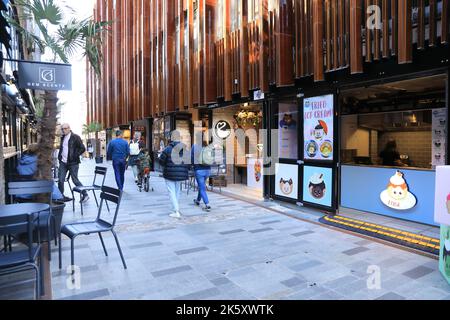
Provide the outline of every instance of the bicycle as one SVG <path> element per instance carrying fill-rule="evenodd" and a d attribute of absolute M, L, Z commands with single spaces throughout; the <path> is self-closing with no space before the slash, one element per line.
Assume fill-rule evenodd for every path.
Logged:
<path fill-rule="evenodd" d="M 139 192 L 143 192 L 142 191 L 143 188 L 145 192 L 149 192 L 151 190 L 153 193 L 154 191 L 153 187 L 150 188 L 150 172 L 149 168 L 146 168 L 142 174 L 141 172 L 138 183 Z"/>

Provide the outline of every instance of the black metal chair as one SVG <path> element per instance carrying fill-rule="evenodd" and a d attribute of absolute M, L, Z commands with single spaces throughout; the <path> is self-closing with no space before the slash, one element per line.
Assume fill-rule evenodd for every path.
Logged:
<path fill-rule="evenodd" d="M 197 187 L 195 175 L 195 171 L 192 169 L 190 169 L 188 173 L 188 180 L 185 181 L 185 186 L 187 193 L 188 196 L 191 189 L 195 192 Z"/>
<path fill-rule="evenodd" d="M 24 214 L 22 215 L 17 215 L 4 217 L 0 217 L 0 236 L 23 233 L 27 234 L 26 249 L 9 252 L 0 253 L 0 276 L 22 272 L 31 269 L 35 269 L 36 279 L 36 299 L 40 299 L 42 286 L 41 280 L 43 274 L 42 253 L 40 243 L 33 245 L 33 236 L 35 225 L 35 216 L 39 218 L 39 214 Z M 38 266 L 38 260 L 39 262 L 39 269 Z"/>
<path fill-rule="evenodd" d="M 100 197 L 101 199 L 97 217 L 95 221 L 67 224 L 62 227 L 61 233 L 67 236 L 71 241 L 71 266 L 74 267 L 74 239 L 80 235 L 89 235 L 94 233 L 98 234 L 106 256 L 108 256 L 108 254 L 101 234 L 107 232 L 111 232 L 115 239 L 124 268 L 127 268 L 122 252 L 114 227 L 116 223 L 117 217 L 119 211 L 122 194 L 120 190 L 105 186 L 102 186 Z M 103 201 L 109 201 L 116 204 L 116 208 L 112 223 L 102 219 Z M 62 269 L 61 246 L 59 246 L 60 253 L 59 268 Z M 59 241 L 61 245 L 61 234 Z"/>
<path fill-rule="evenodd" d="M 55 245 L 58 245 L 57 241 L 60 230 L 56 230 L 56 218 L 52 211 L 52 201 L 53 181 L 41 180 L 36 180 L 34 181 L 28 181 L 12 182 L 8 183 L 8 194 L 11 196 L 11 203 L 24 202 L 23 197 L 20 201 L 20 196 L 28 195 L 49 194 L 48 198 L 49 210 L 41 213 L 41 217 L 38 228 L 41 229 L 45 229 L 45 238 L 41 238 L 39 242 L 48 242 L 49 260 L 51 260 L 51 241 L 55 239 Z M 16 233 L 15 237 L 20 239 L 21 235 Z M 35 242 L 37 237 L 34 235 Z"/>
<path fill-rule="evenodd" d="M 220 194 L 221 192 L 222 184 L 222 180 L 219 179 L 224 176 L 223 172 L 225 167 L 224 165 L 215 165 L 217 166 L 212 166 L 211 170 L 211 174 L 209 178 L 210 180 L 211 178 L 211 191 L 215 190 L 214 189 L 214 181 L 216 178 L 219 182 L 220 180 L 219 189 Z"/>
<path fill-rule="evenodd" d="M 83 193 L 86 192 L 92 191 L 93 194 L 98 208 L 99 204 L 96 195 L 95 191 L 101 191 L 104 184 L 106 178 L 107 168 L 105 167 L 96 166 L 95 171 L 94 177 L 93 184 L 89 186 L 82 186 L 80 187 L 76 186 L 76 187 L 72 189 L 72 196 L 75 192 L 80 194 L 81 213 L 82 215 L 84 214 L 83 209 L 83 203 L 81 199 Z M 103 176 L 103 180 L 102 180 L 101 184 L 97 184 L 97 175 L 102 176 Z M 73 211 L 75 211 L 75 198 L 73 195 Z M 109 207 L 107 202 L 106 203 L 109 212 Z"/>

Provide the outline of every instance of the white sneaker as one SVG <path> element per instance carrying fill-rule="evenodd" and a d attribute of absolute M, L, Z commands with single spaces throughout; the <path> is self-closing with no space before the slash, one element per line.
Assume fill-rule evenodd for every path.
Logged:
<path fill-rule="evenodd" d="M 179 212 L 175 212 L 171 214 L 169 214 L 169 217 L 180 219 L 182 217 L 180 213 Z"/>

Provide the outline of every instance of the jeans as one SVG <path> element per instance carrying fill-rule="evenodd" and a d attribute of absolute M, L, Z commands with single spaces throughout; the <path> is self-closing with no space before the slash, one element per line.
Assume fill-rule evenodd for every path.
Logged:
<path fill-rule="evenodd" d="M 131 167 L 135 180 L 137 180 L 139 176 L 139 167 L 136 165 L 135 165 L 131 166 Z"/>
<path fill-rule="evenodd" d="M 125 175 L 126 165 L 126 160 L 124 159 L 116 159 L 118 160 L 113 160 L 113 167 L 115 175 L 116 183 L 118 187 L 119 190 L 123 191 Z"/>
<path fill-rule="evenodd" d="M 172 208 L 174 212 L 179 212 L 179 201 L 181 189 L 182 182 L 180 181 L 174 181 L 165 179 L 166 184 L 170 199 L 172 204 Z"/>
<path fill-rule="evenodd" d="M 64 184 L 67 176 L 67 172 L 69 172 L 72 180 L 76 187 L 81 187 L 83 186 L 81 182 L 79 181 L 78 176 L 79 165 L 78 164 L 74 165 L 68 165 L 60 160 L 59 165 L 59 176 L 58 187 L 62 195 L 64 196 Z M 85 196 L 87 193 L 85 190 L 83 193 Z"/>
<path fill-rule="evenodd" d="M 195 177 L 197 182 L 198 188 L 198 195 L 197 200 L 199 203 L 202 199 L 204 201 L 205 205 L 209 205 L 209 201 L 206 188 L 206 182 L 212 172 L 209 170 L 198 170 L 196 171 L 195 172 Z"/>

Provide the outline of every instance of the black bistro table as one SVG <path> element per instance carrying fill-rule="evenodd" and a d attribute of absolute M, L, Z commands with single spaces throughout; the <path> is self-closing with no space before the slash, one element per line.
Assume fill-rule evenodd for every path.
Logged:
<path fill-rule="evenodd" d="M 19 204 L 14 204 L 0 205 L 0 217 L 11 217 L 16 215 L 33 214 L 40 213 L 49 210 L 50 208 L 49 204 L 37 203 L 23 203 Z M 42 286 L 41 294 L 44 295 L 45 291 L 44 286 Z M 44 284 L 44 275 L 41 275 L 41 283 Z M 38 217 L 39 220 L 39 214 Z M 46 267 L 49 268 L 49 266 Z"/>
<path fill-rule="evenodd" d="M 30 214 L 39 213 L 44 211 L 49 210 L 50 207 L 49 204 L 37 203 L 19 203 L 21 204 L 16 204 L 0 205 L 0 217 L 8 217 L 16 215 Z"/>
<path fill-rule="evenodd" d="M 49 204 L 37 203 L 22 203 L 18 204 L 14 204 L 0 205 L 0 217 L 11 217 L 16 215 L 33 214 L 38 213 L 49 210 L 50 207 Z M 6 246 L 6 242 L 5 240 L 5 244 Z"/>

